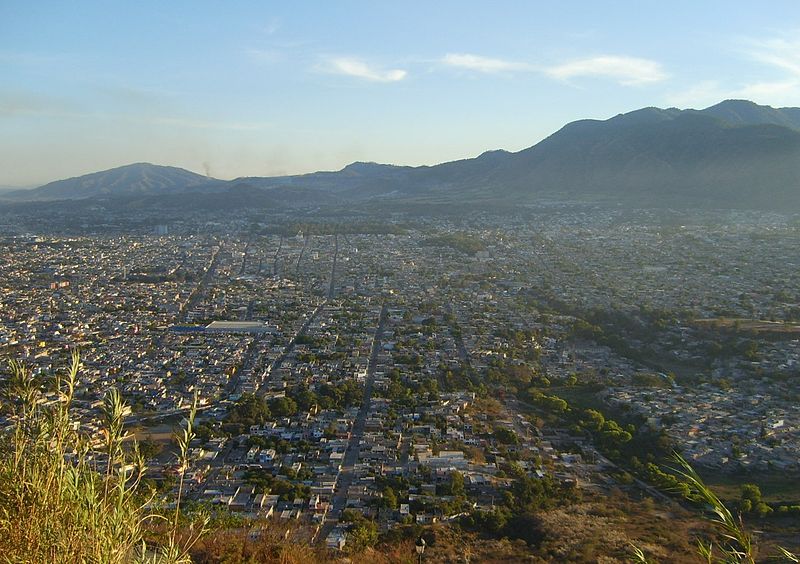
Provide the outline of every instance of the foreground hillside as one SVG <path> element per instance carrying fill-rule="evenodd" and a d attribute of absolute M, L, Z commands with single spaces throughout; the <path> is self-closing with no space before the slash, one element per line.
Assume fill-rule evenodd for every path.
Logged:
<path fill-rule="evenodd" d="M 4 383 L 5 412 L 15 423 L 6 431 L 0 452 L 0 548 L 7 562 L 70 562 L 74 561 L 180 563 L 311 562 L 396 563 L 412 561 L 420 538 L 426 541 L 425 562 L 628 562 L 638 553 L 648 555 L 648 561 L 700 561 L 690 538 L 714 535 L 714 528 L 674 502 L 657 504 L 650 498 L 639 499 L 615 489 L 605 496 L 589 493 L 540 502 L 539 509 L 523 514 L 490 513 L 432 526 L 408 525 L 374 536 L 357 543 L 355 531 L 344 554 L 312 544 L 312 530 L 279 520 L 250 519 L 188 504 L 182 495 L 190 444 L 195 438 L 196 403 L 175 436 L 180 487 L 172 505 L 156 505 L 156 492 L 143 479 L 146 470 L 137 445 L 124 445 L 127 434 L 122 422 L 129 410 L 114 389 L 104 397 L 102 440 L 92 445 L 75 432 L 71 413 L 75 390 L 79 383 L 80 360 L 76 353 L 66 376 L 53 382 L 59 399 L 48 407 L 41 407 L 42 390 L 26 368 L 12 361 L 10 377 Z M 370 523 L 356 519 L 355 526 L 369 528 Z"/>

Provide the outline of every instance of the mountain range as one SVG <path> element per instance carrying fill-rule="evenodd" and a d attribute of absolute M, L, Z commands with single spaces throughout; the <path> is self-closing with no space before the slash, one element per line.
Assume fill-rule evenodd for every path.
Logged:
<path fill-rule="evenodd" d="M 774 108 L 740 100 L 729 100 L 702 110 L 645 108 L 603 120 L 582 120 L 570 123 L 537 144 L 518 152 L 490 151 L 474 158 L 427 166 L 414 167 L 356 162 L 339 171 L 277 177 L 247 177 L 224 182 L 177 168 L 140 163 L 55 182 L 30 190 L 11 191 L 0 195 L 7 202 L 19 201 L 92 200 L 115 206 L 199 208 L 295 207 L 410 202 L 418 203 L 523 204 L 545 200 L 600 201 L 641 206 L 697 206 L 775 208 L 800 211 L 800 108 Z"/>

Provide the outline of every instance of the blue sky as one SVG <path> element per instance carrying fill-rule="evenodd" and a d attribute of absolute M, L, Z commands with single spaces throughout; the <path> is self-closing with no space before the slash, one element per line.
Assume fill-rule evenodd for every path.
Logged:
<path fill-rule="evenodd" d="M 141 161 L 173 165 L 222 178 L 255 175 L 273 175 L 336 169 L 357 160 L 419 165 L 475 156 L 489 149 L 519 150 L 534 144 L 570 121 L 583 118 L 603 119 L 645 106 L 706 107 L 727 98 L 743 98 L 775 106 L 800 106 L 800 1 L 653 1 L 381 2 L 329 1 L 307 2 L 112 2 L 0 0 L 0 185 L 30 185 Z"/>

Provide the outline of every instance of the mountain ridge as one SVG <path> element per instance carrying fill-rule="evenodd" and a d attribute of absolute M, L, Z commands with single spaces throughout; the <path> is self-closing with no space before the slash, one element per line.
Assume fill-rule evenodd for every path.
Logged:
<path fill-rule="evenodd" d="M 638 204 L 686 201 L 687 205 L 730 204 L 763 207 L 788 206 L 800 210 L 800 108 L 773 108 L 742 100 L 726 100 L 703 110 L 647 107 L 600 120 L 587 119 L 571 122 L 538 143 L 516 152 L 489 150 L 476 157 L 418 167 L 355 161 L 339 170 L 275 177 L 244 177 L 229 181 L 213 179 L 182 169 L 141 163 L 54 182 L 38 188 L 4 194 L 5 199 L 27 200 L 151 198 L 177 202 L 184 193 L 188 205 L 200 204 L 198 197 L 217 202 L 220 194 L 235 194 L 231 201 L 247 206 L 248 197 L 257 205 L 297 207 L 411 199 L 415 201 L 531 203 L 542 197 L 561 197 Z"/>

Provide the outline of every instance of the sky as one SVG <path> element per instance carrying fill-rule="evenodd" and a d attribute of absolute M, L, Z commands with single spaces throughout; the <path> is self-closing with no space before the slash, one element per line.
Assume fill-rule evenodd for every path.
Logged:
<path fill-rule="evenodd" d="M 257 2 L 0 0 L 0 186 L 30 186 L 140 161 L 176 166 L 220 178 L 279 175 L 338 169 L 355 160 L 418 166 L 471 157 L 492 149 L 520 150 L 535 144 L 570 121 L 586 118 L 604 119 L 645 106 L 703 108 L 729 98 L 742 98 L 773 106 L 800 106 L 800 4 L 797 0 L 587 1 L 353 1 Z"/>

